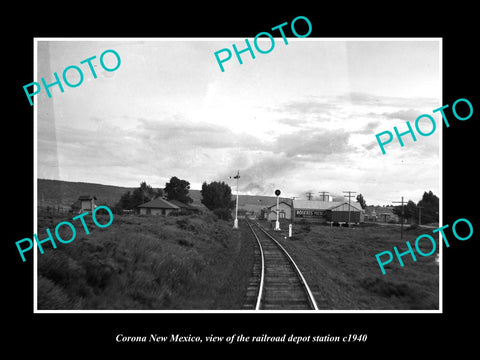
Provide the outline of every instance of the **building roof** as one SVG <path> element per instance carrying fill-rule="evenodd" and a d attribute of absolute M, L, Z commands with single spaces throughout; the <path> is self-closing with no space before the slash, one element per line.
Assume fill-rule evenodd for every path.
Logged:
<path fill-rule="evenodd" d="M 198 210 L 198 208 L 189 204 L 187 204 L 177 200 L 168 200 L 168 202 L 174 205 L 179 207 L 180 208 L 185 208 L 191 210 Z"/>
<path fill-rule="evenodd" d="M 288 206 L 289 207 L 291 207 L 291 205 L 286 202 L 282 200 L 282 201 L 279 202 L 279 205 L 283 203 L 284 204 Z M 272 205 L 267 207 L 267 209 L 272 209 L 270 208 L 276 207 L 276 203 Z"/>
<path fill-rule="evenodd" d="M 330 201 L 310 200 L 293 200 L 293 207 L 296 209 L 320 210 L 322 211 L 331 209 L 335 208 L 344 204 L 349 204 L 345 201 L 337 202 Z M 362 209 L 358 201 L 350 204 L 352 208 L 361 211 Z"/>
<path fill-rule="evenodd" d="M 360 211 L 364 211 L 361 206 L 358 202 L 354 202 L 356 203 L 350 203 L 350 207 L 356 210 Z M 335 205 L 329 208 L 329 210 L 331 210 L 338 207 L 343 205 L 346 204 L 348 205 L 348 202 L 344 201 L 346 202 L 341 202 L 337 205 Z"/>
<path fill-rule="evenodd" d="M 166 209 L 180 209 L 180 207 L 175 205 L 168 201 L 164 199 L 160 198 L 157 198 L 143 204 L 136 206 L 139 208 L 147 208 Z"/>
<path fill-rule="evenodd" d="M 79 196 L 78 200 L 92 200 L 92 199 L 96 200 L 98 199 L 94 196 L 88 195 L 82 195 L 80 196 Z"/>

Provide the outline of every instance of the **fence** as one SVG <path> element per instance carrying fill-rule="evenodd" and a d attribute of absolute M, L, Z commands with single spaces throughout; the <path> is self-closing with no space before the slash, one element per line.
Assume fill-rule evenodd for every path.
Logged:
<path fill-rule="evenodd" d="M 72 211 L 71 207 L 67 206 L 60 205 L 56 205 L 54 206 L 37 206 L 37 212 L 47 213 L 56 214 L 65 214 L 72 213 Z"/>

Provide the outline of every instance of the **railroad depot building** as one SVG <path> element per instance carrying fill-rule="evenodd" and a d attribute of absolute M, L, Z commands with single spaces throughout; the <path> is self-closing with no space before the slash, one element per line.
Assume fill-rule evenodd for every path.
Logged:
<path fill-rule="evenodd" d="M 177 206 L 164 199 L 160 198 L 157 198 L 137 206 L 136 212 L 141 215 L 162 215 L 166 216 L 173 212 L 179 212 L 181 208 Z"/>
<path fill-rule="evenodd" d="M 345 201 L 340 202 L 312 200 L 293 200 L 293 205 L 292 218 L 293 222 L 304 221 L 322 223 L 328 222 L 333 223 L 360 223 L 364 222 L 364 211 L 358 202 L 349 203 Z"/>
<path fill-rule="evenodd" d="M 199 209 L 196 207 L 189 204 L 187 204 L 177 200 L 169 200 L 168 202 L 178 207 L 182 213 L 195 213 L 199 212 Z"/>
<path fill-rule="evenodd" d="M 135 212 L 140 215 L 161 215 L 166 216 L 172 213 L 179 213 L 188 214 L 200 211 L 198 208 L 189 204 L 186 204 L 177 200 L 171 200 L 169 201 L 160 197 L 139 205 L 136 207 Z"/>
<path fill-rule="evenodd" d="M 278 215 L 280 220 L 283 219 L 289 220 L 292 219 L 292 209 L 291 205 L 284 201 L 280 201 L 279 204 L 279 208 L 278 206 L 279 213 Z M 276 203 L 264 209 L 263 210 L 263 219 L 271 221 L 273 221 L 277 219 L 277 205 Z"/>

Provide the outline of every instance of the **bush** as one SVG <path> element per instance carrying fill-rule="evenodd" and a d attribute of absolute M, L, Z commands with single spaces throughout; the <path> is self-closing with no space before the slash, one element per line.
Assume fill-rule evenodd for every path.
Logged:
<path fill-rule="evenodd" d="M 226 220 L 231 220 L 232 218 L 231 210 L 227 208 L 217 208 L 219 209 L 214 209 L 213 212 L 219 219 Z"/>
<path fill-rule="evenodd" d="M 51 309 L 55 310 L 60 309 L 68 309 L 72 308 L 72 303 L 69 297 L 65 293 L 62 288 L 57 285 L 52 281 L 40 275 L 39 274 L 37 283 L 38 291 L 38 309 Z"/>
<path fill-rule="evenodd" d="M 194 245 L 193 243 L 186 239 L 182 238 L 178 239 L 177 238 L 177 242 L 180 246 L 189 247 L 193 247 Z"/>
<path fill-rule="evenodd" d="M 413 224 L 406 228 L 408 229 L 405 230 L 409 231 L 407 230 L 417 230 L 419 228 L 418 224 L 415 223 Z"/>
<path fill-rule="evenodd" d="M 400 297 L 408 295 L 412 291 L 408 284 L 404 283 L 388 282 L 378 278 L 365 278 L 360 281 L 361 286 L 367 290 L 385 297 L 389 297 L 393 296 Z"/>

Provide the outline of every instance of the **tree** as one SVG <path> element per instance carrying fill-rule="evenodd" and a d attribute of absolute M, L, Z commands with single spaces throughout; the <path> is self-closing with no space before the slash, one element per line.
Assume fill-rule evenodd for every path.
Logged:
<path fill-rule="evenodd" d="M 408 220 L 412 219 L 416 219 L 417 213 L 417 207 L 415 203 L 411 200 L 410 200 L 405 204 L 403 206 L 403 212 L 404 210 L 403 218 Z M 402 205 L 398 205 L 400 206 L 395 206 L 393 209 L 393 213 L 399 216 L 400 217 L 402 217 Z"/>
<path fill-rule="evenodd" d="M 365 209 L 367 205 L 366 204 L 366 203 L 362 194 L 358 194 L 356 198 L 357 202 L 359 202 L 363 210 L 364 209 Z"/>
<path fill-rule="evenodd" d="M 167 196 L 167 200 L 175 200 L 180 201 L 186 204 L 194 202 L 189 196 L 190 183 L 188 181 L 180 179 L 175 176 L 173 176 L 170 181 L 165 184 L 164 190 Z"/>
<path fill-rule="evenodd" d="M 201 192 L 202 198 L 201 202 L 210 210 L 211 210 L 215 213 L 221 218 L 228 221 L 231 217 L 231 210 L 235 207 L 235 202 L 232 198 L 232 194 L 231 189 L 229 185 L 223 182 L 217 182 L 215 181 L 208 184 L 205 181 L 202 185 L 202 189 Z"/>
<path fill-rule="evenodd" d="M 122 195 L 119 201 L 116 205 L 117 208 L 124 209 L 132 209 L 137 206 L 144 203 L 149 201 L 155 198 L 163 195 L 163 191 L 160 189 L 154 189 L 143 180 L 138 188 L 134 189 L 133 192 L 128 191 Z"/>
<path fill-rule="evenodd" d="M 428 193 L 425 191 L 422 198 L 416 206 L 421 207 L 421 224 L 425 224 L 433 222 L 437 223 L 439 220 L 439 198 L 430 191 Z"/>

